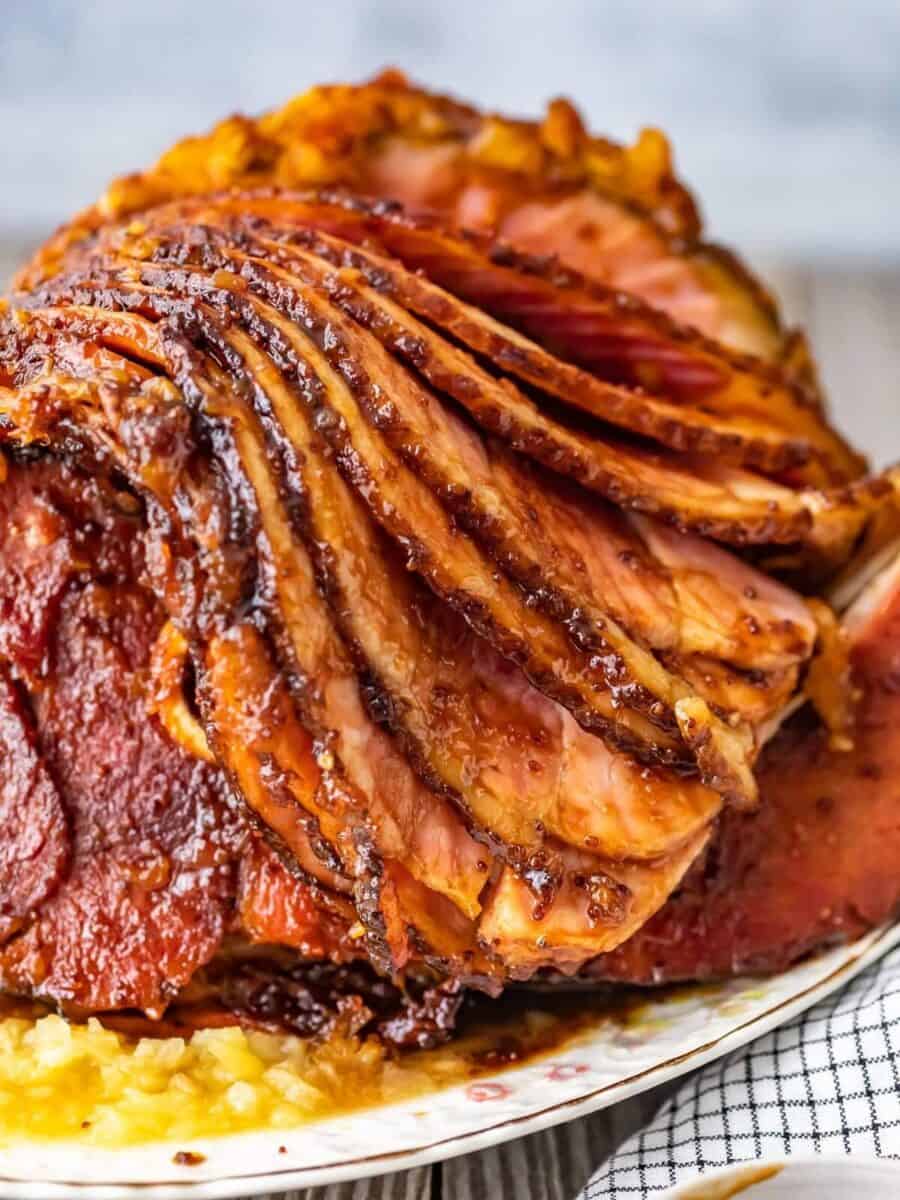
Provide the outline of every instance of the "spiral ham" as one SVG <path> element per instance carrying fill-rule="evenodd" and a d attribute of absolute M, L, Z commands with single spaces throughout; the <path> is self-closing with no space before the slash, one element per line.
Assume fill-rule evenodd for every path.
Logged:
<path fill-rule="evenodd" d="M 859 811 L 887 812 L 854 763 L 889 763 L 890 750 L 868 736 L 890 718 L 883 676 L 896 621 L 883 615 L 842 630 L 824 592 L 882 561 L 898 531 L 896 471 L 867 476 L 863 459 L 828 423 L 804 338 L 783 332 L 772 303 L 737 261 L 701 243 L 696 211 L 656 133 L 628 149 L 588 136 L 571 106 L 555 101 L 541 125 L 507 121 L 421 91 L 392 74 L 359 88 L 320 89 L 257 122 L 236 119 L 171 151 L 155 168 L 119 183 L 38 252 L 0 316 L 0 502 L 7 517 L 0 580 L 0 734 L 4 758 L 0 984 L 81 1011 L 140 1009 L 151 1016 L 208 986 L 247 1016 L 258 976 L 246 948 L 266 942 L 287 988 L 305 987 L 320 1030 L 353 988 L 361 1019 L 426 1040 L 449 1035 L 461 985 L 497 992 L 507 981 L 575 974 L 645 982 L 772 966 L 890 912 L 898 897 L 892 837 L 854 850 Z M 790 856 L 827 773 L 841 794 L 820 821 L 839 830 L 847 859 L 823 884 L 834 920 L 813 919 Z M 388 1007 L 371 1004 L 374 973 L 394 978 Z M 779 905 L 794 906 L 782 938 L 771 923 Z"/>

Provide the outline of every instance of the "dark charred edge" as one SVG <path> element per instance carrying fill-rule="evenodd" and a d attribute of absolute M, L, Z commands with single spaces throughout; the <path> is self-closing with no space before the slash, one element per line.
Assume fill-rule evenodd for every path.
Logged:
<path fill-rule="evenodd" d="M 660 699 L 629 675 L 628 667 L 621 655 L 601 634 L 606 617 L 598 613 L 587 615 L 593 604 L 566 594 L 564 588 L 549 581 L 541 572 L 539 565 L 525 555 L 499 521 L 485 512 L 470 491 L 462 491 L 444 478 L 430 456 L 418 454 L 403 436 L 405 424 L 402 414 L 396 415 L 386 406 L 370 407 L 368 414 L 371 422 L 400 454 L 409 467 L 421 475 L 457 523 L 485 549 L 503 571 L 520 585 L 526 604 L 540 609 L 567 629 L 576 647 L 590 656 L 590 664 L 601 671 L 611 695 L 625 706 L 641 712 L 667 732 L 677 733 L 677 724 L 671 712 L 662 713 Z M 413 367 L 423 365 L 420 355 L 392 339 L 386 345 L 387 350 Z M 444 390 L 455 400 L 468 384 L 466 379 L 448 381 Z M 241 277 L 260 278 L 261 272 L 254 266 Z M 368 322 L 359 320 L 355 312 L 348 312 L 365 329 L 372 330 Z M 427 347 L 422 346 L 421 355 L 428 356 Z"/>
<path fill-rule="evenodd" d="M 343 422 L 328 404 L 326 389 L 311 401 L 318 405 L 313 425 L 329 442 L 345 477 L 366 500 L 379 522 L 405 550 L 408 566 L 423 576 L 435 592 L 461 614 L 476 632 L 522 669 L 537 688 L 569 709 L 584 727 L 643 761 L 647 758 L 648 746 L 616 724 L 598 714 L 574 691 L 562 683 L 552 669 L 534 662 L 530 648 L 497 624 L 484 604 L 459 588 L 451 589 L 439 581 L 439 569 L 427 547 L 403 521 L 379 503 L 375 513 L 372 500 L 379 492 L 376 481 L 359 455 Z M 306 309 L 306 303 L 297 292 L 285 303 L 268 298 L 274 309 L 290 318 L 340 372 L 342 363 L 337 336 L 327 323 L 318 321 L 309 313 L 298 320 L 297 309 Z M 258 317 L 253 335 L 276 365 L 292 380 L 297 380 L 297 357 L 290 348 L 278 346 L 278 333 Z M 690 770 L 691 764 L 672 752 L 653 747 L 649 761 L 654 764 L 681 765 Z M 343 378 L 359 400 L 361 386 L 366 386 L 359 363 L 353 362 L 353 379 Z"/>
<path fill-rule="evenodd" d="M 190 305 L 141 291 L 119 294 L 116 288 L 107 286 L 102 289 L 103 307 L 111 308 L 116 306 L 154 310 L 160 319 L 167 319 L 172 311 L 184 327 L 178 331 L 182 335 L 193 328 L 195 338 L 217 340 L 208 321 L 204 333 L 199 332 L 204 323 L 194 303 Z M 377 908 L 383 870 L 380 865 L 377 875 L 364 874 L 356 879 L 355 890 L 359 899 L 361 920 L 367 925 L 367 944 L 373 960 L 384 970 L 391 970 L 391 955 L 384 938 L 384 920 Z M 187 359 L 181 370 L 174 371 L 176 380 L 199 412 L 202 404 L 202 392 L 195 383 L 193 374 L 196 364 L 182 337 L 176 344 L 180 353 Z M 371 849 L 364 860 L 370 868 L 376 859 L 365 829 L 359 828 L 353 831 L 359 845 L 362 837 Z M 331 846 L 320 836 L 316 822 L 310 842 L 313 849 Z M 447 961 L 429 948 L 428 961 L 437 967 L 447 968 Z M 207 712 L 205 725 L 214 747 L 218 739 Z M 100 294 L 86 285 L 85 299 L 95 303 Z M 282 840 L 274 834 L 273 843 L 276 850 L 284 851 Z M 237 470 L 237 455 L 235 450 L 228 458 Z M 417 931 L 418 944 L 424 944 L 424 937 Z M 471 976 L 475 984 L 482 977 L 476 973 Z M 221 437 L 224 423 L 217 419 Z M 242 488 L 246 491 L 246 483 L 241 475 Z M 245 802 L 246 809 L 253 814 L 251 806 Z M 232 786 L 238 790 L 236 782 L 232 777 Z"/>
<path fill-rule="evenodd" d="M 681 326 L 665 314 L 629 293 L 605 287 L 560 264 L 554 256 L 540 257 L 520 252 L 489 234 L 468 230 L 448 229 L 446 222 L 425 215 L 409 213 L 395 201 L 366 199 L 340 189 L 296 190 L 261 187 L 214 193 L 200 198 L 184 198 L 171 204 L 171 209 L 188 212 L 199 204 L 232 201 L 237 193 L 251 200 L 273 200 L 330 205 L 351 215 L 367 234 L 384 244 L 380 235 L 387 225 L 412 232 L 449 237 L 480 255 L 485 265 L 514 270 L 541 280 L 559 290 L 578 290 L 601 302 L 611 302 L 647 324 L 662 337 L 691 348 L 728 367 L 757 379 L 767 394 L 775 387 L 783 388 L 794 404 L 817 413 L 821 410 L 818 395 L 780 366 L 728 348 L 706 337 L 692 328 Z M 710 247 L 711 258 L 718 262 L 726 252 Z M 388 251 L 397 258 L 397 249 L 387 246 Z M 684 256 L 683 247 L 674 251 L 680 257 Z M 839 440 L 839 435 L 829 429 L 830 434 Z"/>
<path fill-rule="evenodd" d="M 764 398 L 776 387 L 787 389 L 796 404 L 822 415 L 818 394 L 778 366 L 729 350 L 703 337 L 695 331 L 673 323 L 670 318 L 626 293 L 621 293 L 584 279 L 574 271 L 561 269 L 556 262 L 518 253 L 487 235 L 449 229 L 438 221 L 408 214 L 392 201 L 369 201 L 334 190 L 298 192 L 269 187 L 217 193 L 204 197 L 183 198 L 151 210 L 168 214 L 188 214 L 199 205 L 232 201 L 237 194 L 252 200 L 278 200 L 329 205 L 350 215 L 359 229 L 370 234 L 391 226 L 411 231 L 445 237 L 481 255 L 486 265 L 496 270 L 507 267 L 541 278 L 550 286 L 558 288 L 577 288 L 602 301 L 617 303 L 620 308 L 659 327 L 659 336 L 668 336 L 680 344 L 690 343 L 701 353 L 726 364 L 731 370 L 764 377 L 758 385 Z M 843 456 L 854 461 L 861 472 L 865 462 L 824 422 L 821 429 L 823 436 L 830 437 Z M 246 219 L 266 223 L 261 216 Z M 389 246 L 388 252 L 396 255 L 397 249 Z"/>
<path fill-rule="evenodd" d="M 336 789 L 345 800 L 348 812 L 355 812 L 354 838 L 358 845 L 367 844 L 371 851 L 360 859 L 364 869 L 348 876 L 338 852 L 322 834 L 318 820 L 296 804 L 297 821 L 306 834 L 312 850 L 323 864 L 351 882 L 360 919 L 365 927 L 367 948 L 372 959 L 383 970 L 390 972 L 393 957 L 386 940 L 384 919 L 378 907 L 382 869 L 367 834 L 367 817 L 354 802 L 345 778 L 345 768 L 333 751 L 334 767 L 327 770 L 320 767 L 324 787 Z M 311 711 L 308 695 L 309 684 L 291 649 L 281 613 L 267 586 L 263 583 L 255 598 L 254 612 L 250 617 L 284 675 L 289 694 L 299 709 L 301 722 L 313 738 L 315 745 L 329 744 L 331 731 L 323 730 Z M 183 331 L 195 347 L 223 360 L 222 364 L 229 372 L 234 397 L 246 408 L 249 399 L 233 388 L 235 382 L 245 383 L 235 373 L 235 355 L 212 321 L 195 305 L 190 318 L 191 329 Z M 223 447 L 219 446 L 219 460 L 227 464 L 231 487 L 245 493 L 254 510 L 253 523 L 257 553 L 261 553 L 265 542 L 253 483 L 242 466 L 239 452 L 229 432 L 227 454 L 221 455 Z M 176 372 L 175 379 L 186 398 L 202 414 L 205 409 L 205 389 L 198 382 L 196 358 Z M 212 732 L 214 747 L 218 739 L 207 709 L 206 727 Z M 273 565 L 267 554 L 266 561 L 271 570 Z"/>
<path fill-rule="evenodd" d="M 588 490 L 599 493 L 619 507 L 648 513 L 683 532 L 692 532 L 737 546 L 747 546 L 762 543 L 792 544 L 803 541 L 803 536 L 813 528 L 812 516 L 806 508 L 789 515 L 772 508 L 771 501 L 762 506 L 764 513 L 754 518 L 688 517 L 680 509 L 662 504 L 651 495 L 626 489 L 613 475 L 593 461 L 589 445 L 575 449 L 555 439 L 550 422 L 544 430 L 530 430 L 517 421 L 510 423 L 509 413 L 495 407 L 483 409 L 479 421 L 484 428 L 509 444 L 511 448 L 541 463 L 555 473 L 573 478 Z M 245 267 L 240 274 L 254 285 L 252 271 Z M 628 449 L 617 442 L 614 449 Z M 284 286 L 281 281 L 275 281 L 274 287 Z M 509 364 L 499 363 L 505 369 Z"/>
<path fill-rule="evenodd" d="M 568 709 L 583 727 L 648 766 L 667 766 L 686 773 L 696 773 L 695 761 L 676 747 L 651 746 L 595 711 L 578 693 L 561 682 L 552 668 L 533 662 L 529 647 L 497 625 L 484 604 L 464 591 L 440 586 L 438 566 L 422 541 L 393 514 L 388 514 L 380 504 L 376 513 L 371 498 L 379 492 L 376 483 L 354 448 L 343 422 L 323 399 L 323 395 L 309 398 L 315 404 L 314 427 L 329 440 L 343 474 L 357 491 L 365 496 L 377 519 L 405 549 L 408 566 L 423 575 L 435 591 L 462 615 L 475 630 L 524 671 L 535 687 Z M 204 274 L 183 269 L 162 268 L 164 284 L 175 290 L 178 277 L 188 276 L 188 281 L 203 298 L 226 312 L 228 318 L 242 320 L 247 332 L 290 380 L 302 379 L 307 369 L 290 348 L 281 345 L 282 338 L 241 295 L 215 286 Z M 73 298 L 82 292 L 86 303 L 98 296 L 111 303 L 138 309 L 152 308 L 155 303 L 164 316 L 170 303 L 183 313 L 186 301 L 164 298 L 135 286 L 121 290 L 100 282 L 93 276 L 59 282 Z M 292 321 L 331 362 L 337 357 L 340 368 L 337 337 L 326 323 L 314 318 L 296 289 L 281 289 L 290 294 L 269 301 L 274 309 Z M 358 364 L 354 364 L 354 380 L 346 381 L 356 395 L 360 383 Z M 143 268 L 152 279 L 160 267 Z M 115 270 L 104 269 L 103 274 L 115 276 Z"/>
<path fill-rule="evenodd" d="M 669 317 L 630 294 L 607 288 L 559 265 L 555 258 L 543 259 L 518 253 L 487 235 L 462 232 L 456 235 L 458 240 L 475 246 L 485 265 L 527 274 L 558 290 L 576 290 L 601 303 L 607 303 L 643 323 L 660 338 L 693 354 L 695 360 L 725 366 L 751 383 L 760 399 L 770 405 L 774 394 L 783 395 L 789 408 L 808 410 L 821 419 L 823 414 L 820 392 L 803 375 L 784 369 L 780 361 L 770 362 L 722 346 L 689 327 L 679 325 Z M 832 467 L 843 482 L 866 469 L 866 462 L 835 429 L 820 419 L 820 446 L 810 442 L 811 455 Z M 392 213 L 376 219 L 385 224 L 399 225 L 414 232 L 421 223 L 405 214 Z M 711 247 L 706 259 L 721 266 L 727 256 Z M 516 315 L 505 312 L 497 313 L 515 327 L 518 320 Z M 389 244 L 389 252 L 403 259 L 403 252 Z M 437 223 L 430 222 L 435 234 L 445 233 Z M 427 255 L 415 264 L 421 267 L 426 261 Z M 553 346 L 548 340 L 545 344 L 552 353 Z M 356 200 L 351 199 L 348 206 L 352 208 Z M 341 198 L 328 197 L 333 203 Z M 528 332 L 527 321 L 521 328 Z"/>
<path fill-rule="evenodd" d="M 784 433 L 778 442 L 712 429 L 706 418 L 693 427 L 686 422 L 697 411 L 685 406 L 682 420 L 668 415 L 651 415 L 643 406 L 654 398 L 599 379 L 569 362 L 565 369 L 583 374 L 588 385 L 605 389 L 608 403 L 615 394 L 638 412 L 627 418 L 610 410 L 605 416 L 578 405 L 574 407 L 602 426 L 613 425 L 648 438 L 677 452 L 703 454 L 757 468 L 764 474 L 778 475 L 808 463 L 813 451 L 807 440 Z M 316 229 L 286 229 L 275 225 L 262 216 L 224 214 L 234 246 L 253 252 L 253 233 L 269 236 L 263 253 L 281 264 L 290 264 L 289 247 L 302 246 L 337 268 L 349 266 L 363 274 L 373 289 L 407 307 L 392 277 L 399 272 L 408 276 L 410 272 L 400 260 L 392 259 L 389 271 L 369 258 L 366 249 L 332 235 L 329 244 Z M 489 329 L 479 330 L 488 348 L 479 352 L 489 361 L 537 386 L 550 378 L 545 366 Z M 448 323 L 447 303 L 461 303 L 456 296 L 432 283 L 429 287 L 441 295 L 430 296 L 424 308 L 417 303 L 416 310 L 421 318 L 424 313 L 439 327 Z M 570 391 L 559 382 L 551 394 Z M 553 360 L 553 353 L 541 345 L 540 351 Z M 522 374 L 526 362 L 529 370 Z M 187 226 L 195 232 L 198 226 Z M 728 417 L 717 414 L 721 421 Z"/>
<path fill-rule="evenodd" d="M 807 507 L 786 515 L 769 502 L 758 505 L 764 511 L 754 518 L 687 517 L 678 508 L 662 504 L 652 495 L 626 488 L 613 475 L 593 461 L 588 448 L 574 449 L 561 443 L 547 431 L 528 430 L 522 426 L 507 428 L 499 413 L 495 432 L 506 440 L 513 449 L 537 461 L 555 473 L 572 478 L 587 490 L 598 493 L 620 508 L 646 513 L 681 532 L 693 533 L 735 546 L 775 545 L 804 546 L 815 525 Z M 89 267 L 50 282 L 25 300 L 26 307 L 35 308 L 69 298 L 74 303 L 90 303 L 90 297 L 97 293 L 89 290 L 93 274 Z M 135 307 L 139 308 L 139 292 L 132 290 Z"/>
<path fill-rule="evenodd" d="M 374 851 L 371 840 L 363 830 L 354 831 L 354 847 L 362 867 L 354 891 L 354 902 L 358 917 L 367 932 L 366 937 L 367 949 L 375 964 L 387 975 L 394 974 L 393 955 L 388 941 L 386 920 L 381 907 L 384 878 L 384 862 Z"/>
<path fill-rule="evenodd" d="M 797 379 L 816 402 L 822 419 L 827 421 L 830 415 L 830 408 L 820 375 L 815 357 L 806 330 L 800 326 L 792 326 L 785 329 L 779 351 L 779 360 L 783 369 L 793 378 Z"/>
<path fill-rule="evenodd" d="M 485 513 L 470 492 L 462 492 L 444 479 L 430 457 L 418 455 L 402 436 L 405 426 L 402 416 L 394 419 L 383 405 L 368 411 L 370 421 L 402 456 L 410 467 L 421 475 L 458 523 L 487 551 L 502 570 L 519 584 L 527 604 L 538 608 L 567 629 L 576 647 L 588 655 L 591 667 L 600 671 L 612 696 L 624 706 L 640 712 L 666 732 L 677 735 L 678 727 L 671 710 L 654 694 L 630 676 L 628 667 L 621 655 L 601 634 L 607 615 L 588 611 L 594 606 L 580 597 L 567 596 L 562 587 L 549 582 L 541 573 L 539 565 L 528 558 L 501 527 L 501 522 Z M 246 264 L 241 276 L 262 287 L 275 281 L 255 265 Z M 448 380 L 445 390 L 454 398 L 471 382 Z M 386 348 L 402 360 L 407 356 L 407 348 L 393 344 L 400 339 L 391 339 Z M 223 257 L 202 263 L 205 270 L 226 265 L 232 259 Z M 408 353 L 421 361 L 429 353 L 424 344 L 420 354 Z M 202 257 L 207 260 L 211 257 L 206 247 Z M 366 329 L 370 328 L 368 322 L 358 321 Z"/>
<path fill-rule="evenodd" d="M 337 602 L 341 594 L 333 568 L 334 550 L 317 536 L 302 482 L 302 467 L 297 454 L 278 423 L 264 394 L 254 381 L 238 351 L 228 344 L 224 333 L 214 333 L 209 325 L 202 335 L 227 364 L 230 375 L 242 385 L 252 402 L 267 442 L 280 469 L 279 486 L 287 500 L 286 509 L 291 526 L 310 557 L 320 592 L 355 668 L 363 704 L 374 723 L 385 729 L 424 784 L 432 791 L 455 804 L 469 833 L 493 852 L 494 856 L 517 870 L 546 906 L 559 885 L 559 871 L 551 872 L 543 850 L 505 843 L 476 821 L 463 795 L 445 783 L 427 763 L 425 752 L 398 715 L 405 706 L 385 688 L 343 614 L 344 606 Z M 375 850 L 370 831 L 361 828 L 354 831 L 357 846 L 367 847 L 363 860 L 370 865 L 375 862 Z M 375 884 L 382 874 L 382 867 L 364 887 L 366 893 L 359 898 L 364 907 L 372 907 Z M 285 630 L 279 625 L 277 637 L 283 643 L 288 661 L 294 663 L 294 654 Z M 542 869 L 553 877 L 547 883 L 534 882 Z M 330 731 L 322 731 L 321 738 L 331 744 Z M 299 673 L 295 671 L 289 677 L 299 686 Z M 423 937 L 418 933 L 419 947 L 425 954 Z M 428 961 L 440 962 L 429 949 Z M 301 689 L 300 703 L 309 704 Z"/>
<path fill-rule="evenodd" d="M 801 406 L 818 408 L 818 401 L 811 397 L 803 385 L 785 373 L 780 366 L 734 350 L 707 337 L 691 327 L 681 326 L 666 314 L 630 293 L 605 286 L 560 263 L 556 256 L 539 256 L 519 251 L 491 234 L 466 229 L 449 231 L 451 235 L 479 253 L 488 265 L 506 267 L 542 280 L 561 290 L 579 290 L 600 301 L 610 301 L 647 323 L 662 336 L 684 345 L 689 344 L 713 358 L 727 363 L 732 369 L 753 375 L 769 384 L 783 386 Z M 253 197 L 320 202 L 344 209 L 358 217 L 369 218 L 376 233 L 381 225 L 388 224 L 412 231 L 448 235 L 447 225 L 438 218 L 409 213 L 395 201 L 368 200 L 339 189 L 299 192 L 274 188 L 249 189 L 244 194 Z M 737 256 L 722 248 L 695 244 L 690 247 L 690 253 L 707 252 L 713 260 L 733 268 L 738 262 Z M 684 258 L 685 245 L 677 243 L 672 256 Z M 757 295 L 769 296 L 760 283 Z M 748 270 L 744 279 L 753 279 Z M 229 194 L 219 193 L 224 200 Z"/>
<path fill-rule="evenodd" d="M 326 770 L 320 767 L 326 785 L 339 790 L 358 819 L 351 831 L 362 868 L 354 874 L 353 892 L 359 918 L 366 929 L 366 943 L 371 960 L 386 973 L 392 973 L 393 958 L 386 936 L 386 926 L 380 907 L 384 867 L 377 851 L 367 817 L 352 801 L 353 782 L 345 778 L 346 770 L 333 748 L 333 731 L 323 729 L 309 707 L 308 682 L 298 664 L 280 612 L 270 594 L 265 609 L 272 640 L 262 634 L 283 674 L 289 692 L 300 710 L 304 726 L 314 735 L 316 745 L 330 748 L 336 765 Z M 257 390 L 237 351 L 229 345 L 223 331 L 198 311 L 194 316 L 196 340 L 227 368 L 232 383 L 237 382 L 245 393 L 242 403 L 247 404 Z M 300 823 L 316 856 L 333 871 L 344 874 L 337 853 L 321 833 L 318 821 L 310 814 L 303 813 Z M 418 930 L 410 926 L 416 937 L 416 945 L 426 962 L 437 969 L 465 970 L 465 965 L 437 954 Z M 245 490 L 254 491 L 252 483 L 239 467 L 240 455 L 233 446 L 228 459 L 239 474 Z M 283 502 L 288 494 L 284 478 L 279 475 L 279 497 Z M 186 397 L 192 389 L 189 377 L 178 381 Z M 199 410 L 203 403 L 202 389 L 197 389 L 194 398 Z M 264 541 L 257 516 L 257 547 Z M 207 719 L 207 728 L 212 731 L 214 746 L 216 739 L 213 722 Z M 472 954 L 462 956 L 468 961 Z"/>
<path fill-rule="evenodd" d="M 775 475 L 808 465 L 814 450 L 807 440 L 785 433 L 776 441 L 711 427 L 707 418 L 691 424 L 698 411 L 686 405 L 682 419 L 650 412 L 640 403 L 653 397 L 641 397 L 639 390 L 627 390 L 628 401 L 635 409 L 627 419 L 611 409 L 605 416 L 579 405 L 573 406 L 602 426 L 612 425 L 655 441 L 676 452 L 714 456 L 722 460 L 756 469 L 765 474 Z M 390 273 L 371 261 L 365 248 L 346 241 L 339 252 L 335 245 L 324 241 L 316 230 L 286 231 L 260 218 L 244 217 L 239 228 L 256 229 L 264 223 L 272 245 L 265 250 L 275 261 L 287 266 L 292 260 L 283 248 L 297 245 L 309 250 L 338 269 L 349 267 L 360 272 L 374 290 L 402 305 L 403 301 L 391 273 L 408 269 L 398 260 L 392 260 Z M 481 351 L 466 347 L 466 351 L 523 379 L 524 352 L 485 327 L 482 332 L 486 348 Z M 441 317 L 448 317 L 436 294 L 427 309 L 417 307 L 419 317 L 428 316 L 437 328 L 441 328 Z M 349 307 L 352 290 L 336 282 L 331 296 L 356 318 L 356 309 Z M 597 378 L 571 362 L 566 368 L 584 373 L 591 382 L 611 393 L 627 389 Z M 538 362 L 529 357 L 527 380 L 539 387 L 538 380 L 548 377 Z M 541 350 L 552 358 L 552 352 L 542 345 Z M 365 302 L 356 298 L 360 313 Z M 438 284 L 431 285 L 437 292 L 444 291 Z M 723 414 L 716 414 L 720 421 L 728 418 Z"/>
<path fill-rule="evenodd" d="M 387 942 L 385 921 L 380 907 L 385 864 L 375 851 L 369 833 L 360 831 L 353 836 L 356 850 L 365 867 L 364 873 L 365 885 L 354 895 L 360 921 L 368 927 L 382 931 L 383 957 L 372 960 L 386 975 L 396 975 Z M 472 969 L 472 962 L 475 957 L 475 950 L 466 950 L 459 956 L 449 956 L 437 953 L 423 933 L 410 919 L 408 914 L 404 913 L 406 923 L 404 931 L 409 944 L 425 964 L 441 974 L 457 978 L 461 985 L 496 995 L 499 983 L 496 977 Z M 485 955 L 492 963 L 498 961 L 495 955 Z"/>

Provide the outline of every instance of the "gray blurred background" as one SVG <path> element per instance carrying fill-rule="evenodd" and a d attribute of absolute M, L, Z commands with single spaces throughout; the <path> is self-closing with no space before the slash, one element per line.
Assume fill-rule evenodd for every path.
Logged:
<path fill-rule="evenodd" d="M 597 129 L 628 138 L 644 123 L 660 123 L 675 140 L 680 167 L 702 194 L 714 233 L 756 251 L 835 257 L 856 254 L 900 259 L 900 3 L 896 0 L 687 0 L 609 3 L 586 0 L 319 0 L 315 3 L 230 0 L 0 0 L 0 143 L 3 152 L 3 232 L 51 225 L 95 196 L 112 174 L 147 163 L 178 136 L 204 128 L 233 109 L 251 111 L 277 104 L 313 82 L 362 78 L 385 64 L 398 64 L 430 84 L 521 114 L 536 113 L 545 98 L 563 92 L 575 97 Z"/>
<path fill-rule="evenodd" d="M 596 130 L 627 138 L 648 122 L 663 126 L 675 142 L 679 169 L 700 194 L 712 237 L 735 244 L 782 282 L 791 310 L 828 330 L 829 346 L 819 339 L 827 375 L 834 386 L 860 391 L 858 364 L 867 362 L 891 381 L 900 363 L 897 294 L 900 275 L 900 0 L 529 0 L 256 0 L 0 0 L 0 280 L 27 246 L 74 210 L 94 199 L 112 175 L 148 163 L 179 136 L 203 129 L 233 110 L 256 111 L 280 102 L 314 82 L 361 78 L 394 63 L 428 84 L 514 113 L 533 114 L 555 93 L 572 95 Z"/>

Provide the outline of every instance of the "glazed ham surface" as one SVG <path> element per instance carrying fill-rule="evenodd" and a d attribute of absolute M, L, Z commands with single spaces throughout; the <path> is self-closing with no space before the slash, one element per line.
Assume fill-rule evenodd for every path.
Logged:
<path fill-rule="evenodd" d="M 134 496 L 100 484 L 68 462 L 40 459 L 10 465 L 4 484 L 0 610 L 10 678 L 3 676 L 2 750 L 7 789 L 0 954 L 0 983 L 9 993 L 51 1001 L 73 1015 L 137 1008 L 158 1021 L 174 1001 L 180 1021 L 221 1023 L 235 1013 L 255 1024 L 320 1034 L 335 1019 L 354 1029 L 376 1027 L 387 1040 L 429 1045 L 449 1031 L 458 1001 L 432 979 L 409 979 L 405 992 L 379 981 L 362 967 L 353 967 L 352 911 L 342 897 L 289 869 L 235 805 L 222 770 L 182 751 L 157 716 L 167 690 L 153 658 L 165 617 L 144 584 L 143 537 Z"/>
<path fill-rule="evenodd" d="M 890 663 L 896 623 L 891 589 L 843 631 L 825 596 L 888 557 L 897 531 L 894 472 L 875 476 L 828 421 L 803 336 L 784 332 L 769 298 L 736 260 L 701 243 L 696 211 L 655 132 L 628 149 L 588 136 L 571 106 L 555 101 L 539 126 L 484 115 L 386 76 L 357 88 L 320 89 L 255 122 L 236 118 L 113 188 L 40 251 L 0 318 L 0 433 L 7 448 L 0 606 L 0 727 L 4 758 L 0 982 L 82 1012 L 137 1008 L 154 1016 L 193 992 L 259 1020 L 258 997 L 289 976 L 321 1030 L 339 1010 L 419 1045 L 449 1034 L 461 985 L 490 990 L 540 974 L 650 982 L 772 968 L 889 915 L 900 893 L 890 793 Z M 259 968 L 246 958 L 256 944 L 278 951 Z M 821 872 L 822 855 L 839 842 L 838 869 Z"/>

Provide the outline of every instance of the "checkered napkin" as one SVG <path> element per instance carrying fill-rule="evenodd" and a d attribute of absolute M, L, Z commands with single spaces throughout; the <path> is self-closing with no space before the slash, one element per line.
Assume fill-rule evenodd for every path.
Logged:
<path fill-rule="evenodd" d="M 900 1158 L 900 947 L 861 974 L 837 994 L 828 997 L 793 1021 L 688 1077 L 666 1101 L 649 1124 L 627 1140 L 597 1172 L 583 1192 L 582 1200 L 643 1200 L 707 1172 L 736 1163 L 796 1154 L 859 1154 Z"/>

